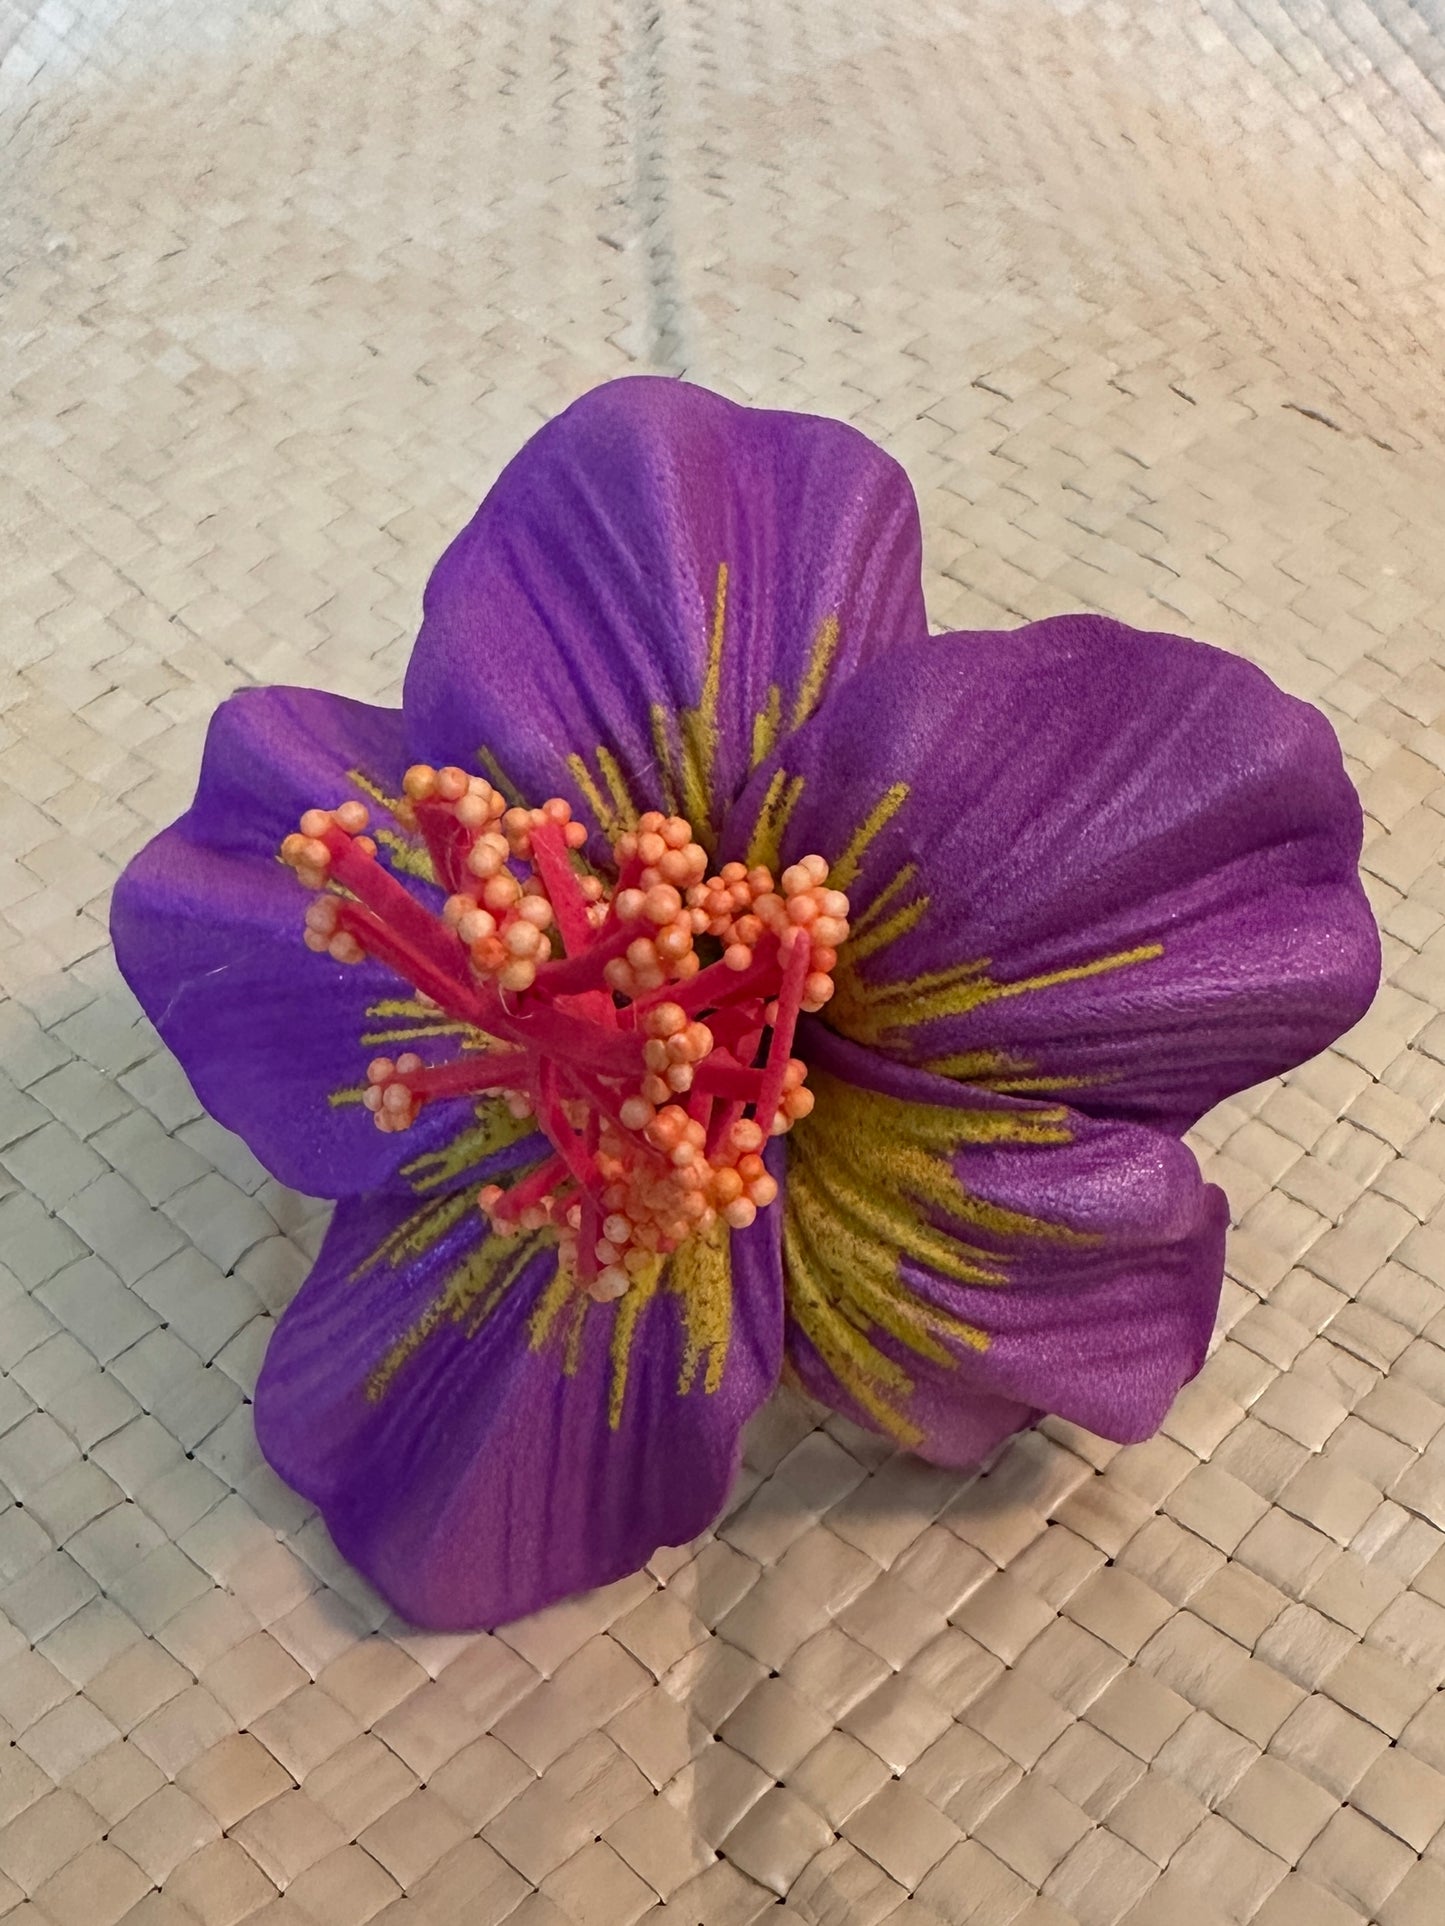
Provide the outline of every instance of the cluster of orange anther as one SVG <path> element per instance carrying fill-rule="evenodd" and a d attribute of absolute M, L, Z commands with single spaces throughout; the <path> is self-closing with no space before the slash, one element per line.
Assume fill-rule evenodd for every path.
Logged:
<path fill-rule="evenodd" d="M 281 846 L 282 859 L 296 870 L 299 880 L 308 887 L 319 888 L 326 883 L 331 867 L 332 851 L 323 839 L 334 827 L 354 839 L 365 854 L 375 855 L 376 845 L 372 839 L 361 834 L 368 826 L 369 814 L 364 804 L 349 800 L 333 810 L 309 809 L 302 815 L 298 831 L 286 837 Z"/>
<path fill-rule="evenodd" d="M 310 889 L 323 890 L 329 881 L 333 851 L 323 839 L 333 828 L 343 831 L 363 853 L 375 856 L 375 841 L 362 834 L 370 820 L 365 805 L 350 800 L 335 810 L 311 809 L 303 813 L 298 831 L 284 838 L 280 852 L 283 861 L 295 870 L 299 881 Z M 330 895 L 322 895 L 308 908 L 304 937 L 307 947 L 318 953 L 328 954 L 336 961 L 350 963 L 361 961 L 365 953 L 353 936 L 341 929 L 339 907 Z"/>
<path fill-rule="evenodd" d="M 809 856 L 786 869 L 776 884 L 769 868 L 730 862 L 716 875 L 688 890 L 688 901 L 695 915 L 705 915 L 707 932 L 724 944 L 724 962 L 738 971 L 748 969 L 766 932 L 780 939 L 793 928 L 805 931 L 812 951 L 801 1008 L 816 1013 L 833 994 L 832 973 L 836 965 L 838 949 L 849 933 L 847 896 L 827 887 L 828 865 L 820 856 Z"/>
<path fill-rule="evenodd" d="M 477 1203 L 498 1232 L 552 1230 L 580 1285 L 598 1299 L 616 1298 L 693 1234 L 718 1222 L 743 1231 L 776 1199 L 778 1185 L 762 1161 L 767 1138 L 782 1134 L 813 1108 L 803 1060 L 790 1054 L 798 1016 L 827 1002 L 839 946 L 848 934 L 846 895 L 827 887 L 828 864 L 810 855 L 775 879 L 769 869 L 731 862 L 709 877 L 706 855 L 684 818 L 651 812 L 613 842 L 610 880 L 588 869 L 580 854 L 588 834 L 561 798 L 534 809 L 511 807 L 489 783 L 456 767 L 408 769 L 397 819 L 423 836 L 446 901 L 437 918 L 378 861 L 361 802 L 308 811 L 280 854 L 317 896 L 306 912 L 305 943 L 341 963 L 371 958 L 386 964 L 469 1036 L 463 1055 L 438 1064 L 412 1052 L 371 1061 L 361 1099 L 382 1131 L 407 1130 L 427 1103 L 497 1091 L 517 1118 L 533 1117 L 556 1153 L 509 1184 L 481 1186 Z"/>
<path fill-rule="evenodd" d="M 720 1215 L 732 1229 L 745 1229 L 776 1196 L 779 1187 L 762 1162 L 763 1132 L 755 1121 L 741 1117 L 710 1147 L 706 1127 L 679 1104 L 666 1104 L 643 1129 L 644 1139 L 666 1159 L 662 1167 L 637 1154 L 622 1132 L 614 1132 L 598 1158 L 599 1167 L 608 1183 L 601 1200 L 607 1211 L 595 1249 L 603 1295 L 616 1295 L 657 1256 L 670 1252 L 694 1231 L 707 1228 Z"/>
<path fill-rule="evenodd" d="M 461 856 L 465 883 L 447 898 L 442 917 L 466 946 L 476 975 L 492 979 L 503 989 L 516 994 L 533 986 L 538 967 L 551 958 L 553 910 L 542 885 L 534 876 L 523 884 L 508 866 L 512 859 L 530 860 L 533 830 L 545 821 L 556 824 L 566 849 L 579 848 L 586 840 L 585 826 L 571 821 L 570 805 L 558 798 L 536 811 L 507 807 L 503 796 L 484 780 L 453 766 L 438 769 L 416 764 L 405 772 L 403 787 L 411 822 L 424 821 L 427 807 L 450 806 L 454 820 L 467 839 Z"/>
<path fill-rule="evenodd" d="M 403 1081 L 407 1075 L 424 1069 L 422 1058 L 414 1053 L 404 1053 L 395 1060 L 383 1057 L 374 1058 L 368 1065 L 366 1085 L 362 1094 L 363 1103 L 372 1114 L 377 1127 L 385 1132 L 404 1131 L 414 1121 L 420 1107 L 419 1101 Z"/>
<path fill-rule="evenodd" d="M 641 817 L 637 831 L 624 833 L 614 844 L 614 856 L 622 882 L 613 898 L 612 910 L 619 922 L 641 926 L 621 955 L 611 956 L 603 972 L 609 988 L 626 997 L 642 996 L 660 989 L 667 981 L 685 981 L 701 968 L 693 943 L 706 924 L 688 906 L 684 897 L 706 872 L 707 856 L 684 818 L 649 811 Z"/>

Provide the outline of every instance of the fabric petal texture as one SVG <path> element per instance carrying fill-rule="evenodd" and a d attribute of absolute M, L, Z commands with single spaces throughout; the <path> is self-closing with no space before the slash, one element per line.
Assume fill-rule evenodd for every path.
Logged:
<path fill-rule="evenodd" d="M 860 433 L 834 420 L 744 408 L 684 382 L 636 376 L 591 392 L 539 431 L 514 460 L 433 572 L 404 697 L 415 750 L 474 768 L 479 752 L 529 800 L 560 793 L 605 829 L 644 809 L 680 810 L 706 839 L 762 752 L 815 708 L 831 684 L 925 634 L 917 508 L 904 472 Z"/>
<path fill-rule="evenodd" d="M 116 887 L 111 922 L 118 965 L 206 1105 L 284 1183 L 339 1202 L 317 1264 L 271 1340 L 254 1400 L 261 1449 L 398 1613 L 430 1629 L 491 1627 L 627 1573 L 713 1522 L 736 1474 L 742 1428 L 784 1372 L 808 1393 L 940 1465 L 972 1466 L 1045 1411 L 1124 1443 L 1149 1437 L 1207 1353 L 1222 1279 L 1227 1207 L 1180 1137 L 1213 1104 L 1316 1054 L 1365 1013 L 1379 980 L 1380 942 L 1359 878 L 1362 812 L 1325 717 L 1225 651 L 1081 614 L 997 634 L 927 636 L 915 500 L 899 466 L 843 423 L 744 408 L 681 382 L 638 376 L 587 394 L 526 444 L 435 568 L 400 711 L 291 688 L 243 691 L 213 718 L 193 808 L 137 855 Z"/>
<path fill-rule="evenodd" d="M 119 968 L 213 1117 L 240 1135 L 273 1176 L 307 1194 L 331 1198 L 389 1186 L 408 1190 L 459 1132 L 459 1106 L 439 1106 L 406 1135 L 382 1136 L 358 1101 L 367 1061 L 382 1048 L 409 1049 L 428 1057 L 446 1037 L 393 973 L 370 961 L 348 967 L 307 952 L 301 941 L 308 898 L 276 856 L 279 844 L 308 806 L 364 799 L 377 818 L 382 854 L 414 893 L 435 902 L 440 894 L 401 865 L 423 861 L 421 846 L 394 827 L 380 797 L 397 793 L 406 761 L 401 714 L 314 691 L 279 687 L 241 691 L 220 706 L 210 724 L 196 800 L 185 816 L 154 839 L 128 866 L 113 893 L 111 931 Z M 502 1123 L 474 1141 L 494 1153 L 508 1133 Z"/>
<path fill-rule="evenodd" d="M 1152 1436 L 1177 1392 L 1203 1364 L 1222 1284 L 1227 1202 L 1179 1140 L 1141 1125 L 1095 1120 L 1065 1106 L 1005 1097 L 897 1064 L 825 1035 L 818 1037 L 811 1078 L 818 1107 L 791 1135 L 783 1238 L 787 1281 L 789 1363 L 804 1389 L 938 1464 L 973 1465 L 1008 1435 L 1048 1411 L 1123 1443 Z"/>
<path fill-rule="evenodd" d="M 852 931 L 825 1020 L 842 1034 L 903 1061 L 1015 1095 L 1063 1095 L 1079 1109 L 1183 1131 L 1217 1101 L 1318 1053 L 1366 1012 L 1379 980 L 1379 938 L 1360 881 L 1361 810 L 1328 722 L 1239 657 L 1174 636 L 1141 633 L 1100 617 L 1067 615 L 1007 633 L 946 636 L 895 654 L 843 688 L 756 778 L 730 820 L 724 854 L 778 850 L 784 862 L 821 847 L 851 899 Z M 766 820 L 780 789 L 790 800 L 785 825 Z"/>
<path fill-rule="evenodd" d="M 277 1330 L 265 1359 L 254 1402 L 258 1439 L 275 1470 L 321 1510 L 339 1548 L 406 1619 L 424 1628 L 489 1628 L 640 1568 L 660 1546 L 687 1543 L 717 1517 L 737 1467 L 740 1427 L 775 1387 L 781 1356 L 781 1290 L 776 1221 L 680 1254 L 652 1297 L 599 1306 L 556 1277 L 556 1249 L 543 1239 L 486 1240 L 486 1224 L 473 1206 L 424 1218 L 392 1198 L 342 1202 L 315 1268 Z"/>

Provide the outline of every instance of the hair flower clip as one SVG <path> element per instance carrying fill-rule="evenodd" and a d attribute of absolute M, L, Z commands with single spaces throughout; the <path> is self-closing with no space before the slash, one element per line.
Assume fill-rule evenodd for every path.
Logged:
<path fill-rule="evenodd" d="M 922 602 L 919 519 L 903 471 L 859 433 L 835 421 L 744 408 L 674 381 L 634 377 L 590 393 L 531 439 L 433 572 L 400 710 L 290 687 L 241 690 L 212 719 L 195 804 L 133 860 L 116 889 L 111 923 L 119 966 L 205 1104 L 283 1182 L 337 1203 L 317 1264 L 273 1335 L 254 1399 L 261 1449 L 397 1611 L 423 1627 L 488 1627 L 626 1573 L 707 1527 L 725 1500 L 744 1423 L 785 1373 L 806 1392 L 938 1464 L 968 1466 L 1046 1411 L 1123 1442 L 1148 1437 L 1205 1356 L 1222 1279 L 1226 1208 L 1180 1137 L 1214 1103 L 1315 1054 L 1364 1013 L 1379 978 L 1379 941 L 1358 877 L 1362 814 L 1326 719 L 1228 652 L 1081 614 L 996 633 L 929 636 Z"/>

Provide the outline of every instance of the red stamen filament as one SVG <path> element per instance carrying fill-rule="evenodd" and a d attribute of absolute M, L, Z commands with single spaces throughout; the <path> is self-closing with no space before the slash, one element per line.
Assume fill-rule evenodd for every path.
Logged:
<path fill-rule="evenodd" d="M 581 1287 L 600 1298 L 617 1297 L 693 1233 L 718 1220 L 742 1230 L 778 1195 L 760 1151 L 813 1107 L 804 1064 L 791 1054 L 799 1013 L 819 1009 L 830 995 L 838 945 L 847 937 L 847 897 L 827 888 L 827 863 L 812 855 L 781 875 L 733 862 L 711 877 L 687 821 L 650 812 L 613 844 L 614 885 L 580 863 L 586 832 L 560 798 L 536 810 L 508 808 L 488 783 L 457 768 L 409 768 L 398 818 L 422 833 L 448 900 L 437 918 L 379 863 L 360 802 L 308 811 L 280 853 L 317 896 L 306 913 L 306 945 L 345 964 L 373 957 L 490 1045 L 432 1065 L 414 1053 L 371 1061 L 362 1098 L 381 1130 L 406 1130 L 427 1103 L 501 1092 L 515 1117 L 533 1117 L 556 1153 L 511 1186 L 483 1185 L 477 1202 L 499 1234 L 550 1227 Z M 705 966 L 695 947 L 701 937 L 721 946 L 721 959 Z"/>
<path fill-rule="evenodd" d="M 772 1133 L 783 1094 L 785 1077 L 798 1016 L 802 1007 L 806 980 L 810 971 L 810 945 L 801 927 L 787 952 L 761 1089 L 756 1098 L 756 1120 L 766 1136 Z"/>

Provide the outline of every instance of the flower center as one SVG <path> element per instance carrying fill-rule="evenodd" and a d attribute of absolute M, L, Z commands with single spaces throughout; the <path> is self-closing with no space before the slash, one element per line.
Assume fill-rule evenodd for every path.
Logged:
<path fill-rule="evenodd" d="M 342 964 L 375 958 L 408 981 L 422 998 L 474 1033 L 455 1061 L 427 1065 L 416 1053 L 371 1061 L 363 1100 L 382 1131 L 406 1130 L 427 1102 L 499 1091 L 516 1117 L 534 1116 L 554 1154 L 511 1186 L 483 1185 L 476 1200 L 497 1233 L 554 1228 L 564 1261 L 593 1298 L 616 1299 L 689 1236 L 717 1222 L 744 1230 L 778 1195 L 761 1150 L 813 1107 L 803 1062 L 790 1054 L 799 1013 L 819 1010 L 832 994 L 837 950 L 848 934 L 846 895 L 827 887 L 828 863 L 812 854 L 781 873 L 733 862 L 712 874 L 687 820 L 650 811 L 612 843 L 613 879 L 593 872 L 579 854 L 588 834 L 561 798 L 535 809 L 509 808 L 489 783 L 456 767 L 407 770 L 397 818 L 423 835 L 447 900 L 436 918 L 377 861 L 364 804 L 308 810 L 280 853 L 316 898 L 306 912 L 305 943 Z"/>

